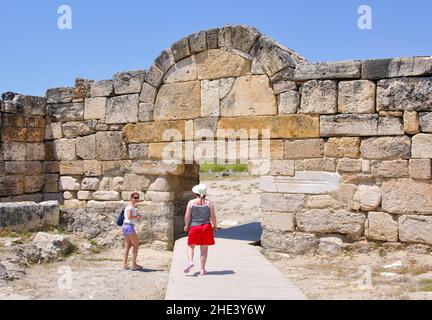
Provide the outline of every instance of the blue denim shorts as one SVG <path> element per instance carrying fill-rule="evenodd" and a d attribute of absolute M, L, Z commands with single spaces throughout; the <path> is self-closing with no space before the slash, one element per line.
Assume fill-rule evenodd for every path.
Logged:
<path fill-rule="evenodd" d="M 122 233 L 123 231 L 124 236 L 127 236 L 131 234 L 136 233 L 135 229 L 133 224 L 123 224 L 122 229 Z"/>

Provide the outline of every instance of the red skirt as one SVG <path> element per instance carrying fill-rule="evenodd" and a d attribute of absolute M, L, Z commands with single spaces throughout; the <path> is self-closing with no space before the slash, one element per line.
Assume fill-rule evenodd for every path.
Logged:
<path fill-rule="evenodd" d="M 215 243 L 213 231 L 212 226 L 211 224 L 203 224 L 205 225 L 193 226 L 191 227 L 189 231 L 188 238 L 188 245 L 214 245 Z"/>

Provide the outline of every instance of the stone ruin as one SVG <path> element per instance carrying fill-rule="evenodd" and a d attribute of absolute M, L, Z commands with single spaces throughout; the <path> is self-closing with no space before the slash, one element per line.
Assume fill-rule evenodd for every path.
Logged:
<path fill-rule="evenodd" d="M 182 232 L 185 205 L 191 197 L 191 187 L 199 182 L 199 166 L 196 161 L 185 161 L 188 147 L 192 152 L 209 141 L 202 141 L 200 131 L 232 142 L 241 149 L 243 140 L 238 131 L 259 132 L 255 138 L 247 137 L 246 145 L 258 142 L 261 149 L 270 146 L 266 156 L 246 154 L 250 172 L 261 176 L 262 244 L 264 249 L 296 254 L 314 251 L 330 237 L 337 237 L 345 242 L 361 241 L 396 242 L 432 245 L 432 191 L 431 178 L 432 136 L 432 57 L 313 63 L 248 26 L 227 26 L 193 34 L 180 40 L 162 52 L 148 70 L 116 73 L 112 80 L 96 81 L 77 79 L 75 87 L 48 89 L 45 97 L 24 96 L 12 93 L 4 94 L 1 106 L 0 202 L 59 200 L 63 211 L 95 214 L 100 211 L 109 212 L 114 217 L 133 191 L 139 191 L 144 201 L 139 205 L 146 217 L 139 230 L 143 242 L 155 243 L 171 250 L 175 238 Z M 175 144 L 175 161 L 163 161 L 164 149 Z M 167 128 L 176 134 L 166 136 Z M 214 159 L 214 152 L 205 158 Z M 0 228 L 8 227 L 0 221 Z"/>

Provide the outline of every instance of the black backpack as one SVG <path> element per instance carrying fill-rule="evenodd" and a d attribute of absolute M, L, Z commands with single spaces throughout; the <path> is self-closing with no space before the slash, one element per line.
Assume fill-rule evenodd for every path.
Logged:
<path fill-rule="evenodd" d="M 122 226 L 125 218 L 125 208 L 122 208 L 122 209 L 117 219 L 117 225 Z"/>

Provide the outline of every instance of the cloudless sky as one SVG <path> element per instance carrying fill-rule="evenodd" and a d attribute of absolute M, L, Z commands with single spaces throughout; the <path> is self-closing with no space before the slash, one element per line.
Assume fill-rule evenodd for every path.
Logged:
<path fill-rule="evenodd" d="M 183 37 L 195 32 L 229 24 L 246 24 L 252 26 L 313 62 L 426 55 L 432 55 L 432 0 L 393 1 L 389 0 L 227 0 L 176 0 L 141 1 L 135 0 L 8 0 L 0 0 L 0 92 L 12 91 L 33 95 L 44 95 L 47 88 L 66 86 L 73 86 L 75 78 L 80 77 L 96 80 L 111 79 L 113 73 L 120 71 L 147 69 L 162 50 Z M 361 30 L 356 26 L 359 15 L 356 11 L 360 5 L 368 5 L 372 8 L 373 30 Z M 72 30 L 58 30 L 58 7 L 64 4 L 72 7 Z"/>

